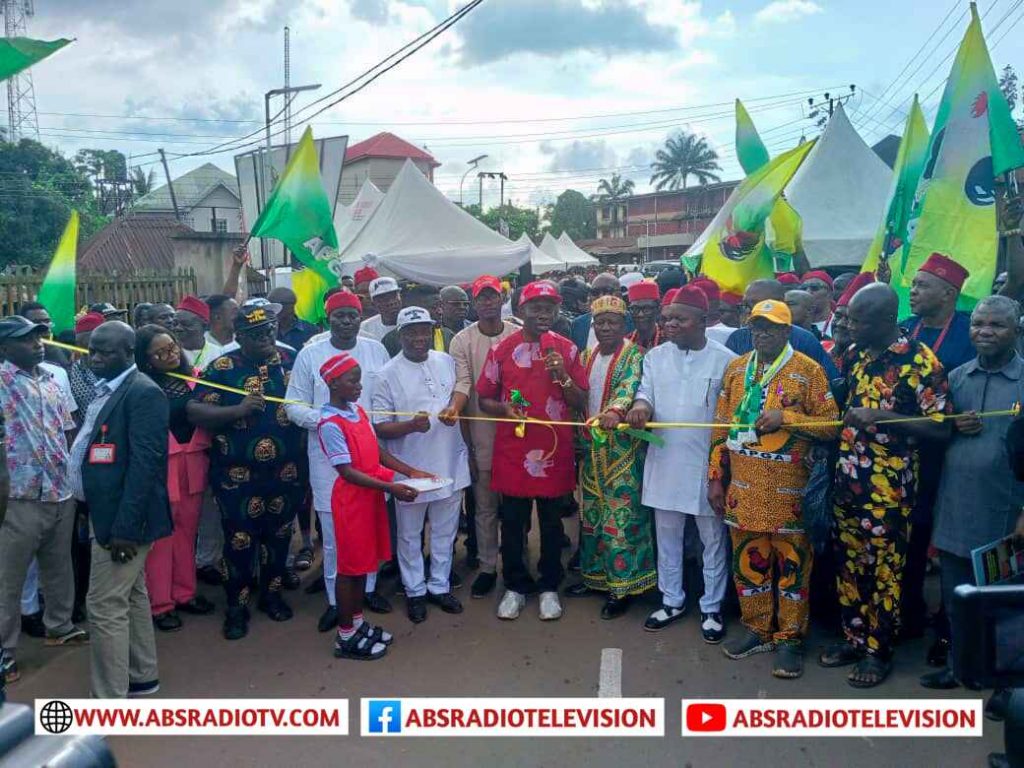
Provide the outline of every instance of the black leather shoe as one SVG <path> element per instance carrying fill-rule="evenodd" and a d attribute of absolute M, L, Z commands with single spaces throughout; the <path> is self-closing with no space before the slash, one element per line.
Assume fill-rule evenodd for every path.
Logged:
<path fill-rule="evenodd" d="M 153 617 L 153 623 L 156 628 L 163 632 L 174 632 L 182 629 L 183 623 L 175 611 L 171 610 Z"/>
<path fill-rule="evenodd" d="M 595 593 L 593 589 L 589 588 L 584 582 L 580 582 L 565 589 L 564 593 L 566 597 L 572 598 L 589 596 Z"/>
<path fill-rule="evenodd" d="M 338 624 L 338 615 L 336 607 L 329 605 L 319 619 L 317 627 L 319 632 L 324 633 L 336 628 Z"/>
<path fill-rule="evenodd" d="M 407 599 L 407 614 L 410 621 L 417 624 L 426 620 L 427 616 L 427 612 L 426 597 L 412 597 Z"/>
<path fill-rule="evenodd" d="M 651 613 L 646 620 L 643 627 L 647 631 L 659 631 L 665 628 L 674 622 L 682 618 L 686 613 L 685 608 L 678 608 L 662 605 L 662 607 Z"/>
<path fill-rule="evenodd" d="M 608 620 L 618 618 L 627 612 L 631 603 L 631 597 L 627 597 L 617 598 L 610 595 L 605 602 L 601 610 L 601 619 Z"/>
<path fill-rule="evenodd" d="M 235 607 L 233 608 L 228 608 L 223 626 L 223 635 L 228 641 L 238 640 L 245 637 L 248 633 L 248 613 L 246 609 L 242 607 Z"/>
<path fill-rule="evenodd" d="M 475 579 L 471 587 L 471 597 L 477 599 L 486 597 L 494 588 L 496 584 L 496 574 L 490 573 L 479 573 Z"/>
<path fill-rule="evenodd" d="M 201 595 L 197 595 L 187 602 L 177 605 L 177 610 L 186 613 L 194 615 L 207 615 L 215 611 L 216 607 L 213 603 Z"/>
<path fill-rule="evenodd" d="M 372 612 L 380 614 L 386 614 L 392 612 L 392 607 L 388 600 L 383 597 L 376 591 L 372 592 L 368 592 L 364 594 L 364 606 Z"/>
<path fill-rule="evenodd" d="M 43 620 L 43 611 L 41 609 L 33 614 L 21 614 L 21 632 L 33 638 L 43 638 L 46 634 L 45 626 Z"/>
<path fill-rule="evenodd" d="M 426 597 L 428 602 L 441 608 L 443 612 L 451 614 L 459 614 L 463 612 L 463 604 L 450 592 L 443 594 L 436 594 L 428 593 Z"/>
<path fill-rule="evenodd" d="M 258 604 L 258 609 L 274 621 L 281 622 L 290 620 L 293 616 L 293 612 L 290 607 L 279 594 L 273 593 L 261 599 Z"/>
<path fill-rule="evenodd" d="M 293 569 L 289 568 L 285 572 L 284 576 L 282 578 L 282 587 L 287 590 L 297 590 L 301 585 L 301 580 L 297 572 Z"/>
<path fill-rule="evenodd" d="M 958 682 L 950 669 L 946 668 L 920 676 L 919 681 L 920 685 L 926 688 L 937 690 L 950 690 L 959 687 Z"/>

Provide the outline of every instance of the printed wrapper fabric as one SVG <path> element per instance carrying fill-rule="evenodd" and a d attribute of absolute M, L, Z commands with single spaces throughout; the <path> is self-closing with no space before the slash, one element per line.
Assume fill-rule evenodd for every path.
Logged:
<path fill-rule="evenodd" d="M 582 527 L 580 559 L 583 581 L 589 587 L 619 598 L 643 593 L 656 585 L 657 578 L 652 540 L 650 509 L 641 506 L 641 489 L 646 443 L 623 432 L 610 432 L 605 441 L 585 440 L 581 467 Z M 628 342 L 609 367 L 602 395 L 602 412 L 614 405 L 629 410 L 641 379 L 643 354 L 636 345 Z M 584 356 L 584 363 L 589 370 L 593 354 L 588 351 Z"/>

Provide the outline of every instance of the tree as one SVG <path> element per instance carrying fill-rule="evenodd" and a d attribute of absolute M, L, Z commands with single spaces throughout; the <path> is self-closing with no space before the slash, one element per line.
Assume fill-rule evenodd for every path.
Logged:
<path fill-rule="evenodd" d="M 555 238 L 566 232 L 572 240 L 584 239 L 593 239 L 596 235 L 596 219 L 593 204 L 581 193 L 574 190 L 566 190 L 558 196 L 556 203 L 547 207 L 548 230 Z"/>
<path fill-rule="evenodd" d="M 79 211 L 81 220 L 80 237 L 83 242 L 106 223 L 106 219 L 100 215 L 92 184 L 88 176 L 61 154 L 29 139 L 23 139 L 17 144 L 0 141 L 0 268 L 12 265 L 43 267 L 49 262 L 73 208 Z"/>
<path fill-rule="evenodd" d="M 700 185 L 705 185 L 712 181 L 716 182 L 721 180 L 716 172 L 721 170 L 716 151 L 708 145 L 704 138 L 685 132 L 668 139 L 663 149 L 657 151 L 652 168 L 655 172 L 650 179 L 656 190 L 686 188 L 688 177 L 694 176 Z"/>
<path fill-rule="evenodd" d="M 633 180 L 627 179 L 623 180 L 619 174 L 613 174 L 611 180 L 601 179 L 598 185 L 598 193 L 593 197 L 597 201 L 603 203 L 612 202 L 611 213 L 612 229 L 614 233 L 617 229 L 619 214 L 619 201 L 631 196 L 634 192 L 635 184 Z"/>
<path fill-rule="evenodd" d="M 141 197 L 152 191 L 155 183 L 155 170 L 151 167 L 148 174 L 143 170 L 141 166 L 135 166 L 132 170 L 131 180 L 133 194 L 135 198 Z"/>
<path fill-rule="evenodd" d="M 1011 65 L 1006 65 L 1002 71 L 999 80 L 999 86 L 1007 101 L 1012 115 L 1024 96 L 1024 90 L 1021 89 L 1017 75 L 1014 69 Z M 1024 118 L 1017 121 L 1019 130 L 1024 131 Z"/>
<path fill-rule="evenodd" d="M 516 240 L 525 232 L 530 239 L 536 242 L 540 234 L 540 224 L 538 212 L 531 208 L 521 208 L 511 204 L 507 204 L 501 207 L 493 207 L 482 214 L 478 205 L 472 204 L 465 207 L 466 211 L 495 231 L 499 231 L 499 220 L 504 219 L 509 225 L 509 239 Z"/>

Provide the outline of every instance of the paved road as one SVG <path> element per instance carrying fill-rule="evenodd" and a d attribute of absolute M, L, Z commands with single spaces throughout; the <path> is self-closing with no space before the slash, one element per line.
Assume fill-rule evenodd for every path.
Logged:
<path fill-rule="evenodd" d="M 397 610 L 383 622 L 397 639 L 386 660 L 369 664 L 336 660 L 330 655 L 331 635 L 314 631 L 323 596 L 289 593 L 297 617 L 279 625 L 256 613 L 248 639 L 229 644 L 220 637 L 220 617 L 187 617 L 183 632 L 159 635 L 162 696 L 181 698 L 224 697 L 350 698 L 350 733 L 358 734 L 359 696 L 594 696 L 597 692 L 601 652 L 605 647 L 622 649 L 622 694 L 631 697 L 657 696 L 666 698 L 667 736 L 662 739 L 377 739 L 313 737 L 123 737 L 110 740 L 122 765 L 167 768 L 218 766 L 464 766 L 475 765 L 570 766 L 706 766 L 809 767 L 984 766 L 986 753 L 1001 748 L 1002 726 L 986 722 L 984 739 L 685 739 L 673 735 L 680 729 L 678 699 L 699 697 L 770 698 L 841 698 L 859 695 L 845 684 L 842 671 L 821 669 L 811 662 L 799 682 L 772 679 L 768 654 L 735 663 L 701 641 L 697 619 L 693 616 L 655 636 L 640 630 L 649 605 L 636 604 L 626 616 L 611 622 L 599 620 L 599 599 L 565 600 L 566 613 L 560 622 L 541 623 L 537 618 L 537 600 L 531 599 L 523 616 L 516 623 L 499 622 L 494 616 L 496 598 L 470 601 L 467 588 L 460 591 L 468 610 L 460 616 L 449 616 L 432 607 L 427 622 L 414 627 L 405 617 L 402 599 L 394 599 Z M 88 649 L 44 649 L 38 641 L 24 638 L 19 656 L 24 678 L 8 692 L 13 700 L 29 702 L 35 697 L 88 696 Z M 862 695 L 874 698 L 923 698 L 915 679 L 923 670 L 924 645 L 916 642 L 901 649 L 893 677 L 882 688 Z M 205 594 L 223 604 L 223 597 L 209 588 Z M 815 648 L 825 640 L 815 636 L 810 645 Z"/>

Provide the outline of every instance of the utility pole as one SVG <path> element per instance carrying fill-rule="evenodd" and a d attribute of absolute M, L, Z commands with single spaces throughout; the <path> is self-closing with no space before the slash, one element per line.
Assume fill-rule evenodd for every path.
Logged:
<path fill-rule="evenodd" d="M 284 28 L 284 88 L 286 93 L 290 87 L 290 28 L 286 25 Z M 286 146 L 290 145 L 291 127 L 291 120 L 292 112 L 290 99 L 286 99 L 285 113 L 284 118 L 285 125 L 284 142 Z"/>
<path fill-rule="evenodd" d="M 165 174 L 173 208 L 176 220 L 181 223 L 181 218 L 172 181 L 169 174 L 169 170 L 164 150 L 163 148 L 159 148 L 158 150 Z"/>
<path fill-rule="evenodd" d="M 481 214 L 483 213 L 482 202 L 482 194 L 483 180 L 485 177 L 491 179 L 500 179 L 501 183 L 500 194 L 500 201 L 499 210 L 503 207 L 504 183 L 509 177 L 501 171 L 496 171 L 494 172 L 479 172 L 478 175 L 480 191 L 479 194 Z"/>
<path fill-rule="evenodd" d="M 460 207 L 464 207 L 463 198 L 463 184 L 467 175 L 472 171 L 476 169 L 480 162 L 488 157 L 487 153 L 476 157 L 467 162 L 468 167 L 466 172 L 463 175 L 460 181 L 460 186 L 459 203 Z"/>
<path fill-rule="evenodd" d="M 823 128 L 834 114 L 835 108 L 837 104 L 844 104 L 855 95 L 856 87 L 855 83 L 848 86 L 849 92 L 841 95 L 835 96 L 828 92 L 823 93 L 823 100 L 816 102 L 814 97 L 808 97 L 808 119 L 814 120 L 819 129 Z M 824 112 L 827 106 L 827 118 Z"/>
<path fill-rule="evenodd" d="M 39 132 L 33 81 L 30 69 L 26 69 L 7 79 L 8 131 L 7 140 L 14 143 L 26 135 L 39 141 Z M 0 11 L 4 16 L 4 34 L 5 38 L 27 37 L 27 20 L 34 15 L 33 0 L 0 0 Z"/>

